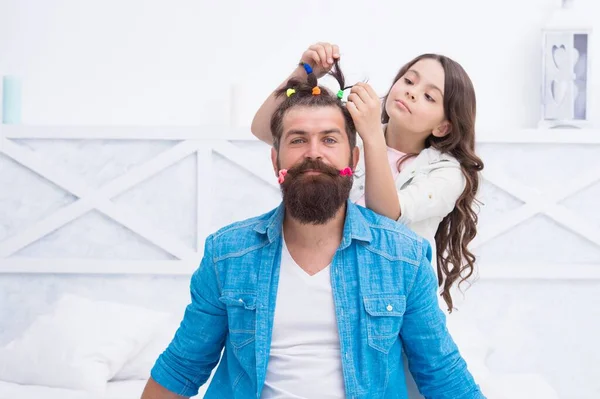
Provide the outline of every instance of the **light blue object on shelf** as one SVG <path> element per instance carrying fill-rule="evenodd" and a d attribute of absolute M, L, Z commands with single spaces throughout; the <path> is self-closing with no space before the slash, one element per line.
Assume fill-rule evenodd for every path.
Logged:
<path fill-rule="evenodd" d="M 16 76 L 3 76 L 2 93 L 2 122 L 5 124 L 20 124 L 21 122 L 22 87 L 20 78 Z"/>

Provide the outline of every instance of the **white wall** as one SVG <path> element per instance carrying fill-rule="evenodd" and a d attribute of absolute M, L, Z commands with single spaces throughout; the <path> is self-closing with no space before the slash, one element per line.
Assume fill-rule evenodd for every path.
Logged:
<path fill-rule="evenodd" d="M 287 75 L 306 46 L 318 40 L 334 41 L 340 44 L 350 81 L 367 78 L 382 95 L 401 65 L 422 52 L 441 52 L 457 59 L 472 76 L 478 95 L 478 122 L 480 127 L 534 127 L 539 117 L 541 27 L 559 0 L 516 0 L 494 1 L 468 0 L 379 1 L 307 0 L 295 3 L 276 1 L 247 2 L 239 0 L 212 2 L 192 0 L 127 0 L 86 1 L 70 0 L 0 0 L 0 73 L 15 73 L 23 76 L 23 122 L 31 124 L 84 124 L 185 125 L 207 123 L 229 123 L 230 85 L 236 85 L 237 123 L 247 124 L 262 98 Z M 595 0 L 575 0 L 576 5 L 592 12 L 600 9 Z M 594 118 L 598 118 L 600 89 L 596 89 L 591 106 Z M 600 39 L 591 44 L 600 55 Z M 600 32 L 600 21 L 596 17 L 595 26 Z M 592 70 L 599 69 L 596 56 Z"/>

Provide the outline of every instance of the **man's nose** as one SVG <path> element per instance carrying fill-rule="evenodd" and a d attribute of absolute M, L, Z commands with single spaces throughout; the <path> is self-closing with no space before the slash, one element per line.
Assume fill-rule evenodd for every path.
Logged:
<path fill-rule="evenodd" d="M 318 140 L 311 140 L 306 151 L 305 156 L 307 158 L 314 159 L 312 160 L 322 159 L 321 144 Z"/>

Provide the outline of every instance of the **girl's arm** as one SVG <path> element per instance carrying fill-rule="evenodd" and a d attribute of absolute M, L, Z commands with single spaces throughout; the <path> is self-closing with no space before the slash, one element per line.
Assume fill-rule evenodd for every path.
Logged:
<path fill-rule="evenodd" d="M 274 95 L 276 91 L 286 86 L 288 81 L 293 78 L 298 79 L 306 79 L 306 73 L 303 67 L 298 66 L 287 79 L 282 82 L 267 98 L 263 103 L 253 118 L 251 126 L 251 132 L 260 140 L 270 145 L 273 143 L 272 134 L 270 127 L 270 123 L 271 117 L 277 108 L 284 100 L 282 97 L 278 98 Z"/>
<path fill-rule="evenodd" d="M 385 138 L 380 120 L 381 103 L 377 95 L 370 85 L 363 83 L 359 83 L 352 87 L 351 93 L 348 98 L 347 108 L 352 116 L 356 128 L 363 142 L 363 154 L 365 162 L 365 206 L 379 214 L 395 220 L 399 219 L 401 215 L 401 207 L 398 194 L 388 160 Z"/>
<path fill-rule="evenodd" d="M 289 79 L 306 79 L 306 72 L 302 66 L 297 66 L 288 78 L 278 86 L 276 90 L 266 99 L 257 112 L 254 117 L 251 126 L 251 132 L 260 140 L 268 144 L 272 144 L 272 133 L 270 127 L 270 121 L 274 112 L 283 100 L 275 97 L 273 93 L 278 90 L 286 86 Z M 323 76 L 332 68 L 334 61 L 340 57 L 338 46 L 328 43 L 318 43 L 311 45 L 302 55 L 300 63 L 307 63 L 311 65 L 313 69 L 313 73 L 319 78 Z"/>
<path fill-rule="evenodd" d="M 398 194 L 388 160 L 387 148 L 383 132 L 381 132 L 381 138 L 376 140 L 363 140 L 363 153 L 365 165 L 365 206 L 377 213 L 397 221 L 401 215 L 401 207 Z"/>

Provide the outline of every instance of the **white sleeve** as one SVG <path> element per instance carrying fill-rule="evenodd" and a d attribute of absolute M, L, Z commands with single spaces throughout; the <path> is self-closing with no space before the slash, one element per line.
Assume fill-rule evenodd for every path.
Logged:
<path fill-rule="evenodd" d="M 431 171 L 418 173 L 407 186 L 398 191 L 401 213 L 398 221 L 406 225 L 434 217 L 438 217 L 442 218 L 449 214 L 455 207 L 456 202 L 464 190 L 466 184 L 466 180 L 459 165 L 452 163 L 447 166 L 437 168 Z"/>

